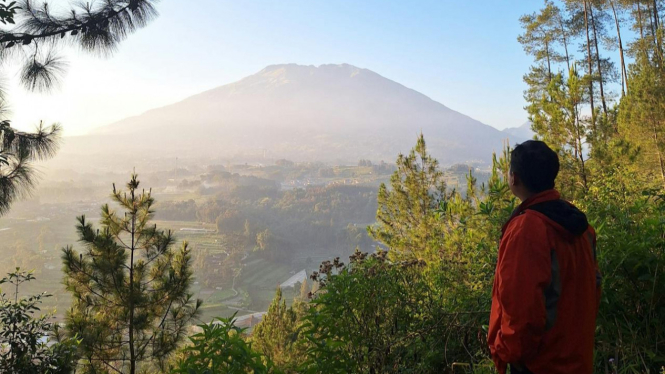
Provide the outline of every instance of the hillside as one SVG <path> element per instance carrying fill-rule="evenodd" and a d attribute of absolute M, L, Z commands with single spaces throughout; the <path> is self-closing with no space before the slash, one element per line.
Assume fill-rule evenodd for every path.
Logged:
<path fill-rule="evenodd" d="M 528 121 L 522 125 L 518 127 L 514 127 L 505 129 L 502 131 L 510 137 L 517 139 L 532 139 L 535 134 L 531 128 L 532 124 L 530 121 Z"/>
<path fill-rule="evenodd" d="M 304 66 L 289 64 L 270 66 L 251 76 L 188 98 L 178 103 L 150 111 L 101 128 L 91 135 L 69 139 L 63 153 L 93 152 L 99 155 L 120 151 L 142 157 L 150 153 L 158 157 L 203 158 L 260 158 L 271 159 L 286 158 L 299 161 L 355 162 L 359 159 L 383 160 L 392 162 L 398 153 L 408 151 L 419 133 L 423 132 L 434 155 L 444 164 L 474 161 L 489 161 L 492 151 L 500 149 L 507 134 L 450 109 L 420 93 L 368 70 L 345 64 L 339 65 Z"/>

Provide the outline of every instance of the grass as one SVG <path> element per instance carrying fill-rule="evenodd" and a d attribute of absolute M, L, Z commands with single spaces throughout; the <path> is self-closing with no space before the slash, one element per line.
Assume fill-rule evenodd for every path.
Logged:
<path fill-rule="evenodd" d="M 286 280 L 291 276 L 289 267 L 285 265 L 272 263 L 264 259 L 256 259 L 247 263 L 243 269 L 239 285 L 251 285 L 259 287 L 268 287 L 275 289 L 277 285 Z"/>

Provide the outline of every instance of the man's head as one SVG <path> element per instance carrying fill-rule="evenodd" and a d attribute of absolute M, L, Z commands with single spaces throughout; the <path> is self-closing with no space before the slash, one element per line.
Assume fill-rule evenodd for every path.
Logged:
<path fill-rule="evenodd" d="M 516 146 L 511 153 L 511 157 L 509 179 L 510 188 L 514 195 L 523 201 L 535 194 L 554 188 L 555 180 L 558 174 L 560 165 L 558 155 L 552 150 L 542 141 L 529 140 Z"/>

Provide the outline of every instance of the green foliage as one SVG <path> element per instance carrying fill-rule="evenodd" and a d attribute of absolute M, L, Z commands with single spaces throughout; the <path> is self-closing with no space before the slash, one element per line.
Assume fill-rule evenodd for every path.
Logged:
<path fill-rule="evenodd" d="M 665 312 L 665 301 L 659 291 L 665 286 L 662 270 L 665 265 L 665 216 L 663 190 L 665 186 L 664 81 L 662 30 L 659 12 L 662 1 L 566 1 L 564 28 L 582 40 L 581 49 L 586 52 L 585 75 L 578 76 L 575 65 L 568 64 L 568 78 L 563 80 L 563 74 L 554 74 L 546 85 L 529 75 L 524 80 L 530 85 L 525 96 L 535 132 L 560 154 L 562 170 L 556 186 L 583 209 L 598 233 L 598 254 L 600 270 L 603 274 L 603 295 L 597 322 L 596 357 L 596 372 L 634 373 L 656 372 L 663 366 L 664 355 L 661 342 L 665 340 L 662 323 Z M 622 97 L 616 108 L 608 108 L 606 101 L 614 96 L 602 85 L 613 80 L 614 63 L 600 57 L 599 39 L 606 38 L 605 23 L 612 20 L 617 32 L 617 45 L 621 59 Z M 628 53 L 634 57 L 634 62 L 627 70 L 621 38 L 622 14 L 631 20 L 636 39 L 628 44 Z M 538 51 L 547 47 L 543 40 L 531 39 Z M 536 55 L 536 69 L 543 65 Z M 602 104 L 602 113 L 597 106 L 598 98 Z M 552 6 L 547 2 L 543 14 Z M 531 25 L 525 25 L 527 34 Z"/>
<path fill-rule="evenodd" d="M 611 359 L 614 367 L 620 372 L 627 372 L 632 368 L 641 372 L 657 372 L 665 360 L 665 353 L 658 343 L 665 339 L 665 329 L 662 324 L 665 313 L 665 296 L 662 292 L 665 287 L 663 272 L 665 265 L 665 196 L 662 191 L 644 188 L 645 184 L 635 183 L 637 176 L 623 175 L 619 168 L 617 172 L 608 172 L 604 178 L 595 182 L 590 194 L 580 205 L 584 206 L 598 231 L 599 249 L 599 263 L 603 276 L 603 294 L 598 322 L 597 347 L 597 369 L 603 369 Z"/>
<path fill-rule="evenodd" d="M 641 55 L 631 67 L 629 75 L 631 84 L 631 89 L 628 95 L 622 100 L 619 117 L 619 125 L 621 133 L 626 139 L 641 148 L 640 157 L 641 167 L 645 172 L 652 173 L 660 179 L 662 188 L 665 188 L 665 69 L 656 61 L 651 61 L 646 55 Z"/>
<path fill-rule="evenodd" d="M 27 133 L 19 131 L 11 127 L 10 120 L 0 121 L 0 215 L 7 213 L 12 203 L 19 198 L 29 195 L 35 183 L 35 172 L 33 168 L 33 162 L 51 158 L 57 150 L 61 131 L 61 127 L 56 124 L 48 128 L 40 126 L 35 133 Z M 0 95 L 0 117 L 5 104 Z"/>
<path fill-rule="evenodd" d="M 558 153 L 562 167 L 559 178 L 560 186 L 571 187 L 567 190 L 560 191 L 566 196 L 573 197 L 578 196 L 588 189 L 589 173 L 585 151 L 586 142 L 591 133 L 588 120 L 581 115 L 581 105 L 585 103 L 586 78 L 580 77 L 574 64 L 567 78 L 560 73 L 553 75 L 542 96 L 539 100 L 532 101 L 527 107 L 532 124 L 532 128 L 542 140 L 546 142 Z"/>
<path fill-rule="evenodd" d="M 157 205 L 158 211 L 156 214 L 156 218 L 162 220 L 185 221 L 197 221 L 197 206 L 194 200 L 191 199 L 186 201 L 172 202 L 173 201 L 161 202 Z"/>
<path fill-rule="evenodd" d="M 146 25 L 156 14 L 153 0 L 111 0 L 100 2 L 81 3 L 64 13 L 54 12 L 55 7 L 44 1 L 38 5 L 32 0 L 20 1 L 0 0 L 0 23 L 7 27 L 0 28 L 0 62 L 6 66 L 12 61 L 19 59 L 22 66 L 19 76 L 24 86 L 30 91 L 45 91 L 55 87 L 66 66 L 57 55 L 56 50 L 74 42 L 84 50 L 92 52 L 110 52 L 133 31 Z M 34 162 L 51 158 L 57 149 L 61 129 L 58 123 L 46 128 L 41 123 L 35 133 L 21 132 L 11 127 L 11 123 L 6 117 L 8 109 L 4 90 L 0 86 L 0 215 L 5 214 L 16 199 L 29 195 L 35 182 Z"/>
<path fill-rule="evenodd" d="M 174 373 L 393 373 L 490 372 L 484 327 L 487 322 L 494 266 L 501 227 L 517 204 L 506 182 L 509 147 L 494 161 L 489 183 L 479 186 L 475 175 L 469 171 L 465 192 L 448 190 L 437 161 L 430 157 L 422 134 L 410 154 L 400 156 L 389 186 L 380 185 L 377 210 L 374 192 L 364 187 L 330 186 L 283 191 L 273 180 L 213 171 L 201 182 L 183 184 L 215 198 L 198 207 L 195 201 L 166 205 L 165 218 L 214 222 L 228 243 L 223 265 L 213 270 L 228 271 L 227 284 L 239 274 L 244 253 L 255 244 L 260 256 L 287 263 L 300 248 L 369 246 L 369 241 L 354 223 L 369 223 L 375 211 L 378 223 L 367 230 L 386 250 L 369 255 L 356 251 L 349 265 L 327 260 L 313 276 L 315 289 L 310 304 L 301 298 L 288 308 L 280 288 L 265 317 L 249 338 L 231 319 L 219 319 L 190 337 L 190 345 L 180 351 Z M 525 76 L 527 108 L 536 134 L 560 154 L 562 170 L 556 186 L 586 212 L 598 235 L 598 257 L 604 280 L 596 343 L 596 372 L 665 372 L 664 340 L 665 290 L 665 127 L 665 66 L 659 10 L 663 1 L 570 1 L 546 1 L 542 11 L 520 18 L 525 31 L 518 39 L 536 63 Z M 114 191 L 114 202 L 128 212 L 123 216 L 104 206 L 100 231 L 81 217 L 78 228 L 85 251 L 64 250 L 65 282 L 76 299 L 66 317 L 70 341 L 47 348 L 34 339 L 51 329 L 46 317 L 32 318 L 44 294 L 11 302 L 3 293 L 0 310 L 1 336 L 13 349 L 3 351 L 2 365 L 36 366 L 24 372 L 64 372 L 73 359 L 73 337 L 79 337 L 84 372 L 126 371 L 157 370 L 173 355 L 199 305 L 187 292 L 191 281 L 190 252 L 185 243 L 179 251 L 171 249 L 174 237 L 149 225 L 153 201 L 149 193 L 139 193 L 135 176 L 129 184 L 130 196 Z M 26 33 L 1 32 L 0 51 L 23 48 L 32 59 L 22 75 L 32 90 L 49 86 L 59 60 L 38 54 L 34 41 L 58 39 L 63 33 L 88 49 L 107 50 L 154 15 L 153 1 L 144 0 L 108 1 L 79 15 L 56 17 L 32 7 L 29 1 L 24 9 L 0 2 L 0 22 L 12 24 L 15 13 L 26 15 Z M 16 131 L 6 121 L 0 124 L 3 138 L 0 156 L 0 214 L 31 184 L 29 162 L 52 155 L 57 128 L 27 135 Z M 606 84 L 618 80 L 613 61 L 603 58 L 603 43 L 617 44 L 621 55 L 622 101 L 612 109 L 613 94 Z M 631 20 L 638 39 L 627 45 L 635 61 L 627 74 L 621 42 L 622 13 Z M 292 162 L 283 160 L 276 162 L 298 179 L 306 174 Z M 574 43 L 583 54 L 584 65 L 572 63 L 569 49 Z M 327 178 L 342 174 L 338 168 L 318 167 L 316 176 Z M 361 167 L 384 172 L 391 167 L 360 160 Z M 5 279 L 17 285 L 31 277 L 17 273 Z M 617 29 L 616 41 L 608 35 L 606 24 L 612 20 Z M 112 30 L 107 20 L 117 18 Z M 44 362 L 59 362 L 45 369 Z"/>
<path fill-rule="evenodd" d="M 63 70 L 63 65 L 55 52 L 66 45 L 74 43 L 86 51 L 107 53 L 115 50 L 120 42 L 137 29 L 143 27 L 156 16 L 153 0 L 111 0 L 95 3 L 80 3 L 63 12 L 58 6 L 53 6 L 52 2 L 43 2 L 37 3 L 32 0 L 22 1 L 19 8 L 13 1 L 8 4 L 4 0 L 0 7 L 0 22 L 14 26 L 0 30 L 0 60 L 4 63 L 20 57 L 23 65 L 21 79 L 26 88 L 37 91 L 50 89 L 57 81 L 58 76 Z M 18 50 L 23 53 L 14 53 Z"/>
<path fill-rule="evenodd" d="M 251 337 L 255 349 L 264 355 L 285 373 L 299 373 L 298 368 L 306 358 L 306 343 L 302 331 L 303 318 L 308 307 L 304 299 L 307 295 L 302 295 L 288 308 L 279 286 L 267 313 L 259 324 L 254 327 Z M 307 282 L 302 284 L 301 294 L 306 292 Z"/>
<path fill-rule="evenodd" d="M 238 210 L 232 209 L 227 209 L 222 215 L 218 216 L 216 220 L 217 229 L 218 233 L 227 235 L 231 235 L 235 233 L 243 232 L 244 226 L 246 219 Z"/>
<path fill-rule="evenodd" d="M 417 260 L 391 262 L 386 251 L 369 256 L 357 253 L 348 267 L 339 262 L 325 262 L 314 276 L 320 287 L 305 316 L 304 334 L 308 358 L 300 368 L 302 372 L 342 373 L 347 372 L 443 372 L 455 368 L 456 372 L 493 372 L 487 366 L 483 327 L 486 323 L 496 253 L 501 227 L 516 205 L 506 182 L 509 161 L 507 148 L 499 159 L 495 157 L 493 171 L 487 186 L 477 187 L 472 174 L 468 178 L 469 185 L 465 197 L 455 192 L 446 195 L 432 213 L 437 221 L 412 227 L 395 235 L 413 235 L 409 230 L 432 229 L 428 224 L 436 225 L 443 234 L 437 242 L 431 241 L 427 250 L 436 254 L 424 262 Z M 592 165 L 597 168 L 589 180 L 588 190 L 581 192 L 577 204 L 585 210 L 599 234 L 599 259 L 604 278 L 604 295 L 598 320 L 597 369 L 656 371 L 662 366 L 662 353 L 658 343 L 664 340 L 661 317 L 665 311 L 665 300 L 659 292 L 665 285 L 665 278 L 660 275 L 665 264 L 665 197 L 642 181 L 643 176 L 621 162 L 630 161 L 616 144 L 614 151 Z M 571 180 L 564 177 L 558 181 L 563 188 L 573 188 Z"/>
<path fill-rule="evenodd" d="M 302 372 L 313 373 L 350 373 L 401 372 L 409 367 L 410 372 L 441 372 L 443 365 L 443 349 L 445 345 L 441 335 L 436 333 L 440 326 L 450 321 L 440 314 L 435 291 L 428 283 L 423 271 L 424 263 L 417 260 L 393 265 L 387 261 L 387 252 L 382 252 L 368 257 L 358 251 L 351 259 L 351 264 L 347 267 L 337 261 L 323 265 L 322 272 L 313 276 L 322 285 L 316 298 L 312 300 L 309 312 L 305 317 L 304 334 L 311 346 Z M 426 296 L 422 300 L 413 296 Z"/>
<path fill-rule="evenodd" d="M 198 326 L 203 331 L 188 337 L 192 344 L 181 350 L 183 355 L 172 372 L 174 374 L 238 374 L 251 373 L 258 374 L 279 373 L 274 368 L 271 362 L 262 355 L 254 350 L 251 344 L 246 342 L 243 338 L 245 330 L 234 326 L 235 315 L 229 319 L 219 318 L 208 324 Z"/>
<path fill-rule="evenodd" d="M 303 333 L 309 346 L 307 360 L 300 370 L 306 373 L 438 373 L 447 372 L 456 361 L 475 362 L 484 343 L 480 321 L 488 317 L 484 311 L 459 311 L 457 297 L 461 295 L 453 290 L 452 278 L 445 275 L 438 266 L 433 267 L 420 260 L 397 262 L 388 261 L 388 252 L 381 251 L 375 254 L 369 255 L 358 252 L 351 258 L 351 262 L 347 267 L 338 261 L 323 264 L 320 272 L 313 275 L 321 287 L 312 301 L 306 315 Z"/>
<path fill-rule="evenodd" d="M 83 368 L 87 373 L 113 369 L 134 374 L 141 363 L 146 367 L 166 360 L 184 338 L 190 320 L 198 314 L 201 301 L 192 299 L 189 288 L 193 280 L 191 266 L 191 254 L 186 242 L 177 251 L 172 248 L 175 240 L 171 232 L 163 232 L 150 223 L 153 214 L 152 207 L 154 200 L 149 192 L 139 190 L 137 176 L 133 175 L 127 186 L 128 192 L 113 191 L 113 201 L 126 212 L 118 213 L 105 204 L 102 208 L 101 229 L 97 230 L 83 216 L 79 218 L 78 232 L 85 249 L 80 253 L 69 247 L 63 249 L 64 283 L 74 297 L 72 308 L 66 313 L 66 325 L 70 335 L 78 335 L 82 341 L 80 348 Z"/>
<path fill-rule="evenodd" d="M 558 44 L 565 43 L 565 39 L 570 37 L 569 32 L 563 26 L 564 21 L 560 9 L 551 2 L 548 1 L 540 12 L 522 16 L 519 20 L 525 32 L 517 38 L 527 54 L 533 55 L 536 62 L 546 68 L 546 82 L 553 78 L 552 65 L 556 62 L 567 62 L 568 55 L 563 55 L 555 48 Z"/>
<path fill-rule="evenodd" d="M 368 251 L 373 244 L 365 229 L 366 224 L 371 223 L 376 212 L 376 191 L 374 187 L 340 185 L 318 186 L 282 191 L 275 189 L 275 182 L 260 178 L 239 176 L 226 173 L 217 173 L 218 179 L 208 176 L 211 180 L 209 188 L 218 190 L 216 197 L 200 204 L 190 203 L 165 204 L 169 210 L 167 218 L 157 212 L 157 218 L 186 219 L 191 216 L 191 210 L 196 208 L 196 216 L 203 222 L 216 223 L 219 249 L 223 249 L 224 255 L 219 261 L 196 261 L 203 266 L 196 269 L 202 274 L 200 282 L 213 282 L 222 287 L 232 287 L 234 275 L 242 266 L 242 261 L 251 251 L 256 252 L 248 255 L 268 261 L 304 268 L 312 265 L 304 260 L 311 256 L 315 257 L 328 256 L 331 252 L 337 256 L 351 255 L 356 246 Z M 205 249 L 198 247 L 195 256 L 204 260 L 209 257 L 200 253 Z"/>
<path fill-rule="evenodd" d="M 443 234 L 439 238 L 424 243 L 427 260 L 415 259 L 400 260 L 402 252 L 391 256 L 392 249 L 369 255 L 356 251 L 347 267 L 338 260 L 326 261 L 312 277 L 319 288 L 308 307 L 300 335 L 300 347 L 307 347 L 307 360 L 300 366 L 300 372 L 323 373 L 364 373 L 387 372 L 438 373 L 451 371 L 454 366 L 474 369 L 486 359 L 487 351 L 483 327 L 487 322 L 494 261 L 502 224 L 515 207 L 515 202 L 505 181 L 508 170 L 507 148 L 501 158 L 495 158 L 493 171 L 487 186 L 478 187 L 472 173 L 467 179 L 469 185 L 465 197 L 456 191 L 437 196 L 437 205 L 427 212 L 427 219 L 387 236 L 393 243 L 403 243 L 400 234 L 411 238 L 420 232 L 437 231 Z M 427 169 L 426 178 L 394 178 L 410 181 L 410 191 L 416 191 L 417 196 L 432 196 L 422 181 L 441 174 L 435 166 Z M 408 206 L 409 196 L 400 197 L 395 194 L 382 201 L 378 216 L 386 211 L 385 204 Z M 400 224 L 384 216 L 387 228 Z M 416 147 L 425 145 L 421 138 Z M 425 159 L 429 156 L 420 148 Z"/>
<path fill-rule="evenodd" d="M 381 242 L 391 249 L 390 256 L 395 259 L 425 259 L 436 258 L 439 246 L 437 244 L 444 234 L 444 228 L 437 223 L 436 211 L 442 201 L 446 199 L 446 187 L 443 173 L 439 168 L 438 161 L 428 154 L 424 138 L 421 133 L 416 145 L 407 156 L 399 155 L 397 161 L 397 171 L 391 176 L 390 189 L 384 184 L 380 186 L 378 198 L 377 224 L 367 229 L 372 238 Z"/>
<path fill-rule="evenodd" d="M 0 372 L 5 373 L 40 374 L 65 374 L 74 372 L 76 361 L 76 348 L 78 341 L 74 338 L 61 340 L 59 335 L 55 335 L 49 345 L 46 340 L 52 333 L 57 332 L 57 325 L 49 321 L 54 317 L 48 313 L 35 318 L 34 314 L 40 311 L 39 306 L 43 299 L 50 296 L 45 293 L 19 298 L 19 286 L 24 283 L 35 279 L 32 273 L 25 272 L 17 268 L 15 272 L 0 280 L 0 284 L 12 284 L 14 289 L 14 298 L 9 297 L 4 291 L 0 295 Z"/>

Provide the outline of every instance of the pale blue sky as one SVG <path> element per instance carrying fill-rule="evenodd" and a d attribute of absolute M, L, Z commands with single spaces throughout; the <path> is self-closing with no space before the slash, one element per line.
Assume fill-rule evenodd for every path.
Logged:
<path fill-rule="evenodd" d="M 532 62 L 515 39 L 520 32 L 519 16 L 536 10 L 543 4 L 532 0 L 453 0 L 411 1 L 361 0 L 207 0 L 185 1 L 163 0 L 159 5 L 160 17 L 144 29 L 131 36 L 112 57 L 103 59 L 73 51 L 66 52 L 69 62 L 69 72 L 60 90 L 50 95 L 29 94 L 16 87 L 11 88 L 10 94 L 16 126 L 23 128 L 40 120 L 61 122 L 69 135 L 85 133 L 91 129 L 177 101 L 202 91 L 236 81 L 271 64 L 286 63 L 317 65 L 328 63 L 347 63 L 371 70 L 418 91 L 447 106 L 498 128 L 518 126 L 525 122 L 522 76 Z"/>

